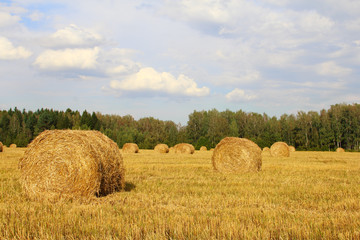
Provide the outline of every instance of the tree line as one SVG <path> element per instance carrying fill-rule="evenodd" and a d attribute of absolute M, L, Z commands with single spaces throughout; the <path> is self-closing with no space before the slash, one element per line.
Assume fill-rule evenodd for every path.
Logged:
<path fill-rule="evenodd" d="M 235 112 L 228 110 L 221 112 L 215 109 L 204 111 L 195 111 L 189 115 L 187 125 L 183 126 L 172 121 L 165 121 L 149 117 L 136 120 L 131 116 L 107 115 L 99 113 L 83 111 L 82 113 L 68 109 L 64 111 L 58 111 L 51 109 L 40 109 L 34 112 L 30 111 L 15 109 L 4 110 L 0 111 L 0 141 L 9 146 L 12 142 L 23 148 L 43 131 L 49 129 L 70 129 L 97 130 L 102 132 L 116 142 L 120 148 L 127 142 L 137 143 L 141 149 L 152 149 L 157 143 L 165 143 L 171 146 L 181 142 L 187 142 L 193 144 L 197 150 L 202 146 L 213 148 L 224 137 L 231 136 L 251 139 L 261 147 L 270 147 L 274 142 L 283 141 L 295 147 L 299 150 L 316 150 L 329 151 L 340 147 L 354 151 L 360 151 L 360 104 L 336 104 L 326 110 L 305 112 L 300 110 L 297 114 L 284 114 L 279 117 L 271 117 L 264 113 L 245 112 L 241 110 Z"/>

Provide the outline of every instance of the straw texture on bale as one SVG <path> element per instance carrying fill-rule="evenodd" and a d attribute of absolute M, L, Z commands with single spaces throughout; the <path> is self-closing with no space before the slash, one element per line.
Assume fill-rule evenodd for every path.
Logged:
<path fill-rule="evenodd" d="M 64 198 L 78 199 L 83 198 L 91 198 L 97 195 L 106 195 L 124 189 L 125 185 L 125 172 L 122 155 L 116 143 L 98 131 L 66 130 L 49 130 L 43 132 L 38 136 L 29 144 L 24 156 L 19 162 L 19 168 L 21 173 L 20 182 L 26 194 L 32 199 L 46 199 L 54 201 Z"/>
<path fill-rule="evenodd" d="M 0 152 L 3 152 L 3 145 L 1 141 L 0 144 Z"/>
<path fill-rule="evenodd" d="M 169 148 L 167 144 L 157 144 L 154 149 L 156 152 L 161 153 L 167 153 L 169 152 Z"/>
<path fill-rule="evenodd" d="M 200 151 L 207 151 L 207 147 L 206 146 L 202 146 L 201 148 L 200 146 Z"/>
<path fill-rule="evenodd" d="M 250 140 L 244 138 L 230 137 L 226 137 L 217 144 L 213 153 L 212 159 L 212 163 L 215 170 L 222 172 L 256 172 L 261 170 L 262 162 L 261 150 L 259 146 Z"/>
<path fill-rule="evenodd" d="M 295 152 L 296 150 L 294 146 L 289 146 L 289 151 L 291 152 Z"/>
<path fill-rule="evenodd" d="M 11 148 L 17 148 L 17 145 L 16 144 L 12 144 L 8 147 Z"/>
<path fill-rule="evenodd" d="M 188 154 L 193 154 L 195 151 L 195 149 L 193 145 L 186 143 L 180 143 L 174 146 L 175 153 Z"/>
<path fill-rule="evenodd" d="M 346 151 L 342 148 L 340 147 L 336 149 L 336 152 L 344 152 Z"/>
<path fill-rule="evenodd" d="M 135 143 L 126 143 L 124 144 L 122 149 L 124 153 L 137 153 L 139 152 L 139 148 L 137 144 Z"/>
<path fill-rule="evenodd" d="M 270 148 L 270 152 L 271 156 L 276 157 L 288 157 L 290 156 L 290 152 L 289 147 L 285 142 L 275 142 Z"/>

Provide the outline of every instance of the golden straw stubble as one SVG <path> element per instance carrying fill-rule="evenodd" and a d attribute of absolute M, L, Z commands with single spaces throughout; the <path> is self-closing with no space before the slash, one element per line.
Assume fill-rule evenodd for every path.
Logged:
<path fill-rule="evenodd" d="M 256 172 L 261 170 L 262 162 L 262 157 L 261 155 L 262 151 L 258 145 L 250 140 L 249 139 L 233 137 L 226 137 L 218 143 L 214 151 L 213 150 L 212 162 L 214 169 L 220 172 Z"/>
<path fill-rule="evenodd" d="M 121 153 L 116 143 L 98 131 L 66 130 L 48 130 L 43 132 L 38 136 L 29 144 L 24 156 L 19 162 L 19 168 L 21 173 L 20 182 L 26 194 L 32 199 L 40 199 L 57 200 L 61 198 L 90 198 L 96 195 L 104 195 L 124 189 L 125 185 L 125 170 Z"/>

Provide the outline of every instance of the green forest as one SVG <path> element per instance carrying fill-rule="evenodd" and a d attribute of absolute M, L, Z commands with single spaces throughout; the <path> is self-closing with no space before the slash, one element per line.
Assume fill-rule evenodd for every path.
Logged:
<path fill-rule="evenodd" d="M 231 136 L 251 139 L 261 147 L 270 147 L 274 142 L 283 141 L 293 146 L 298 150 L 331 151 L 341 146 L 349 151 L 360 151 L 360 104 L 336 104 L 326 110 L 324 109 L 319 112 L 313 111 L 306 112 L 300 111 L 295 115 L 284 114 L 279 117 L 273 117 L 263 114 L 239 110 L 235 112 L 228 110 L 221 112 L 215 109 L 204 111 L 195 111 L 188 116 L 188 121 L 186 126 L 169 121 L 165 121 L 150 117 L 143 118 L 136 120 L 130 115 L 121 116 L 117 115 L 106 115 L 99 113 L 83 111 L 82 113 L 68 109 L 64 111 L 58 111 L 51 109 L 40 109 L 34 112 L 30 111 L 15 109 L 4 110 L 0 111 L 0 140 L 3 144 L 8 146 L 13 143 L 20 147 L 25 147 L 41 132 L 48 129 L 68 129 L 99 130 L 117 143 L 120 148 L 127 142 L 134 142 L 142 149 L 152 149 L 157 143 L 165 143 L 171 146 L 181 142 L 192 143 L 198 150 L 202 145 L 212 149 L 224 137 Z"/>

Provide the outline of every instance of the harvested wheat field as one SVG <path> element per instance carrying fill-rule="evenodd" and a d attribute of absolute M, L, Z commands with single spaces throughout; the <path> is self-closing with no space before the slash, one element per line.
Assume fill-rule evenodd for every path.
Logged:
<path fill-rule="evenodd" d="M 31 200 L 25 197 L 20 184 L 20 171 L 17 166 L 26 149 L 25 148 L 8 149 L 0 154 L 0 239 L 360 239 L 360 153 L 310 152 L 296 151 L 286 158 L 262 156 L 262 170 L 257 173 L 234 174 L 230 173 L 223 174 L 213 170 L 211 162 L 212 151 L 203 152 L 197 150 L 195 154 L 159 154 L 152 150 L 141 150 L 141 154 L 130 154 L 123 156 L 126 173 L 125 191 L 91 199 L 87 202 L 65 201 L 53 203 Z"/>

